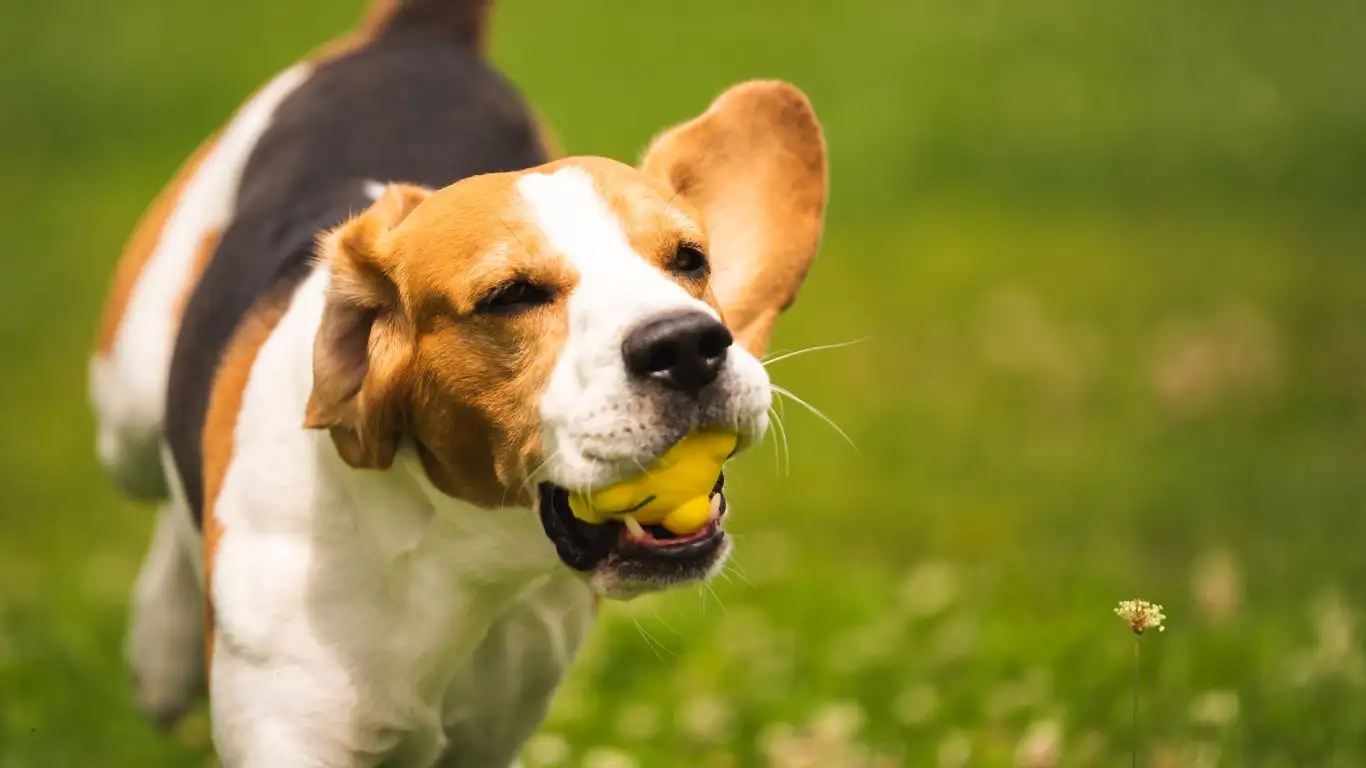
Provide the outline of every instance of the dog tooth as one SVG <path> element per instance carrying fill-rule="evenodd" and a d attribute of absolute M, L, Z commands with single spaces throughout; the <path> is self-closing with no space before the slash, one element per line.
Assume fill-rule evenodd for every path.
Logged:
<path fill-rule="evenodd" d="M 633 515 L 627 514 L 622 519 L 623 523 L 633 537 L 639 539 L 646 539 L 651 538 L 642 525 Z"/>

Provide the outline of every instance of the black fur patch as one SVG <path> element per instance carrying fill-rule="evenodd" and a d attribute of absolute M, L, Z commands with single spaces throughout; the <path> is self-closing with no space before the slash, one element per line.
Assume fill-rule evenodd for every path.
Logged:
<path fill-rule="evenodd" d="M 536 127 L 519 93 L 473 51 L 413 30 L 393 30 L 349 54 L 321 65 L 309 79 L 283 102 L 249 158 L 237 193 L 236 212 L 186 305 L 173 354 L 168 389 L 165 432 L 177 472 L 197 525 L 203 521 L 202 435 L 211 387 L 219 360 L 242 318 L 265 296 L 294 289 L 310 269 L 315 239 L 319 232 L 338 224 L 371 202 L 364 192 L 365 181 L 403 181 L 439 189 L 469 175 L 523 169 L 546 161 Z"/>

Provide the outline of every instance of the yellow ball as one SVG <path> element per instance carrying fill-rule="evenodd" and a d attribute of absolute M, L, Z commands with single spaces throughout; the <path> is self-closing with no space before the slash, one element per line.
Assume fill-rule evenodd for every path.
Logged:
<path fill-rule="evenodd" d="M 601 524 L 629 514 L 642 524 L 660 524 L 676 535 L 689 535 L 701 529 L 710 518 L 710 493 L 726 459 L 734 449 L 738 438 L 732 431 L 699 430 L 690 434 L 671 448 L 644 473 L 609 487 L 585 494 L 575 493 L 569 497 L 569 508 L 577 518 L 591 524 Z"/>

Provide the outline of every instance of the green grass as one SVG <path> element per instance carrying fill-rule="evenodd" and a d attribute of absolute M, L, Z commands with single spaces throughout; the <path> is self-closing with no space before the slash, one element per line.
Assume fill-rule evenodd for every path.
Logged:
<path fill-rule="evenodd" d="M 1041 765 L 1128 765 L 1131 637 L 1110 611 L 1121 598 L 1142 597 L 1166 604 L 1170 630 L 1145 639 L 1140 721 L 1146 765 L 1352 766 L 1366 762 L 1366 673 L 1360 627 L 1366 532 L 1366 233 L 1359 216 L 1366 199 L 1366 6 L 1345 2 L 1001 0 L 818 3 L 505 3 L 497 13 L 493 53 L 574 151 L 633 158 L 654 131 L 696 112 L 729 82 L 756 76 L 785 76 L 808 90 L 829 131 L 833 193 L 823 254 L 774 347 L 788 349 L 869 337 L 858 345 L 774 364 L 775 379 L 822 408 L 853 437 L 857 452 L 800 407 L 786 407 L 790 460 L 765 445 L 729 474 L 739 545 L 736 573 L 705 591 L 611 606 L 529 756 L 608 767 L 619 750 L 643 766 L 789 765 L 854 766 L 1012 765 L 1033 744 Z M 0 30 L 0 156 L 6 241 L 0 269 L 0 557 L 0 766 L 206 765 L 210 756 L 202 713 L 166 738 L 133 713 L 120 648 L 127 595 L 151 521 L 149 511 L 119 499 L 94 465 L 84 366 L 106 279 L 135 217 L 187 152 L 265 77 L 349 24 L 359 4 L 306 0 L 205 3 L 8 3 Z"/>

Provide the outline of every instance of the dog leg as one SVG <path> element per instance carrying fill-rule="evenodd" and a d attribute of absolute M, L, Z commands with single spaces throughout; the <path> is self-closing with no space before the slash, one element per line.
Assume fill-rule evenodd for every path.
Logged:
<path fill-rule="evenodd" d="M 526 594 L 494 624 L 469 665 L 448 690 L 445 733 L 450 747 L 439 764 L 440 768 L 483 768 L 491 766 L 519 768 L 517 757 L 523 745 L 544 719 L 554 694 L 594 620 L 594 598 L 585 584 L 575 576 L 558 577 Z"/>
<path fill-rule="evenodd" d="M 283 650 L 285 645 L 276 645 L 274 653 L 230 639 L 232 633 L 220 622 L 215 631 L 211 658 L 210 705 L 214 747 L 223 768 L 371 768 L 378 766 L 401 768 L 428 768 L 436 763 L 446 746 L 438 714 L 407 711 L 392 710 L 384 695 L 392 681 L 384 680 L 373 686 L 344 655 L 331 656 L 315 646 L 313 656 Z"/>
<path fill-rule="evenodd" d="M 204 632 L 202 595 L 194 565 L 180 537 L 177 516 L 185 513 L 171 505 L 165 505 L 158 511 L 151 541 L 134 589 L 125 654 L 134 676 L 137 701 L 142 710 L 160 726 L 168 727 L 181 716 L 202 690 L 204 675 Z"/>

